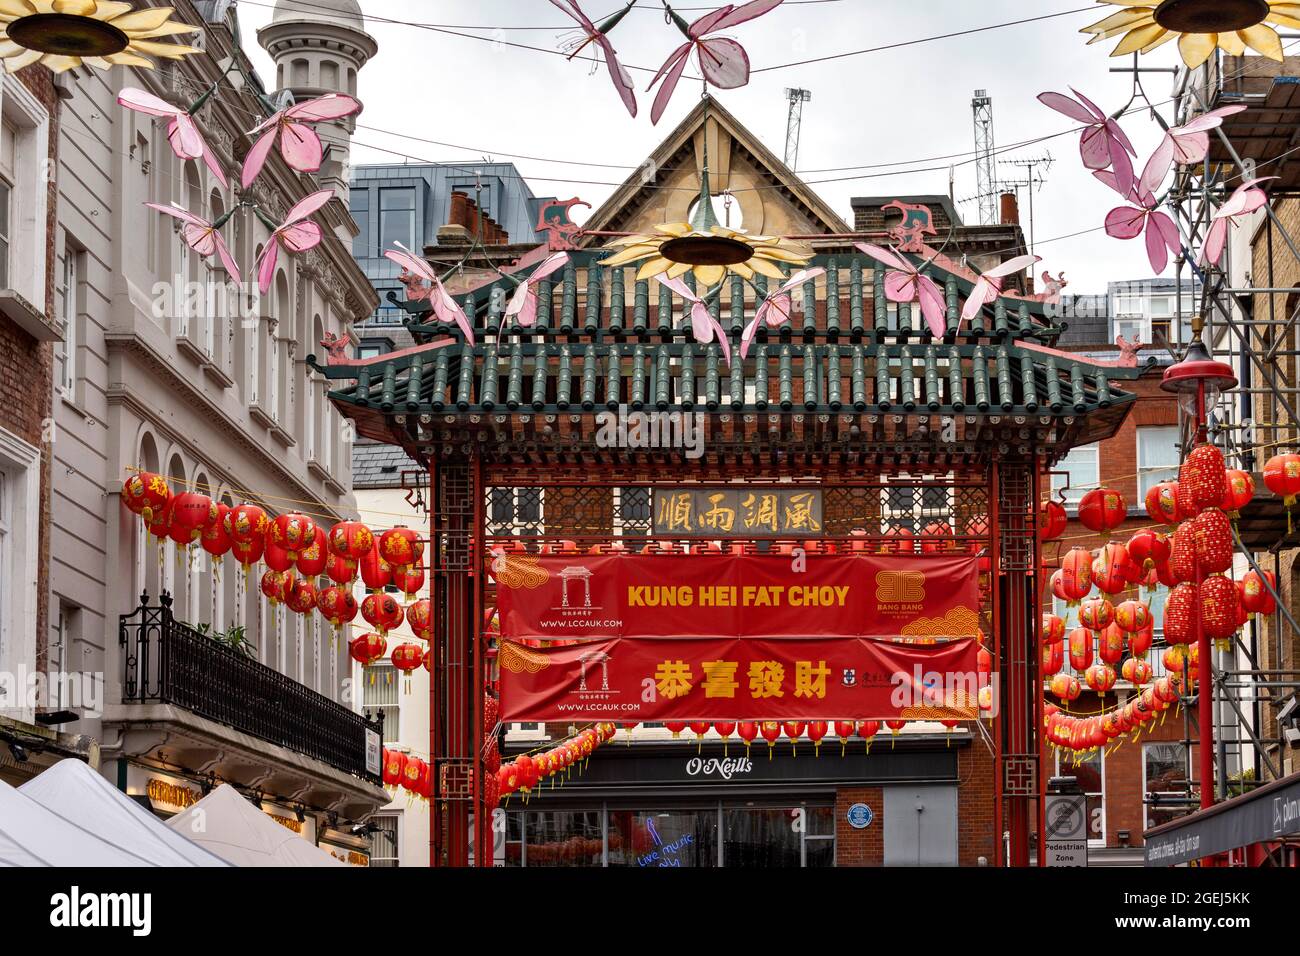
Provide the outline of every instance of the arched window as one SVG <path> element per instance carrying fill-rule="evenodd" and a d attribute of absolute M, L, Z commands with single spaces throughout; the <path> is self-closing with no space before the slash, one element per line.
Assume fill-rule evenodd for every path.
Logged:
<path fill-rule="evenodd" d="M 339 78 L 338 65 L 334 62 L 329 60 L 321 61 L 320 68 L 320 79 L 319 86 L 323 89 L 329 91 L 338 91 L 339 87 Z"/>

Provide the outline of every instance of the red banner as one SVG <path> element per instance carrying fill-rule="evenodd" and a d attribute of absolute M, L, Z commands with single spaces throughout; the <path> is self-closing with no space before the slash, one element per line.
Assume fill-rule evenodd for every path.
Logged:
<path fill-rule="evenodd" d="M 737 639 L 613 638 L 539 650 L 503 640 L 499 653 L 502 721 L 593 721 L 881 719 L 925 720 L 978 718 L 980 696 L 990 678 L 978 673 L 978 641 L 969 638 L 937 644 L 910 644 L 859 638 L 785 640 Z M 986 703 L 997 696 L 985 689 Z"/>
<path fill-rule="evenodd" d="M 978 558 L 967 555 L 743 555 L 605 554 L 541 555 L 513 553 L 497 555 L 492 564 L 503 637 L 553 640 L 616 637 L 675 638 L 880 637 L 922 640 L 978 636 L 979 632 Z"/>

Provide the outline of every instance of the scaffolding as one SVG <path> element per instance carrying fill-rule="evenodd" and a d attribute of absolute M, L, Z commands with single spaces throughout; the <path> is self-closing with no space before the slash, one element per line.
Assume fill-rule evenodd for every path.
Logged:
<path fill-rule="evenodd" d="M 1178 167 L 1168 198 L 1182 237 L 1183 254 L 1176 258 L 1177 312 L 1183 313 L 1184 279 L 1199 286 L 1191 305 L 1193 328 L 1216 359 L 1233 366 L 1239 383 L 1209 414 L 1209 438 L 1222 448 L 1230 466 L 1252 473 L 1257 493 L 1236 524 L 1236 576 L 1251 570 L 1276 574 L 1276 612 L 1253 617 L 1230 644 L 1213 652 L 1207 678 L 1214 695 L 1215 797 L 1219 801 L 1285 775 L 1288 740 L 1280 713 L 1296 697 L 1300 682 L 1295 660 L 1300 632 L 1290 607 L 1298 592 L 1291 570 L 1291 553 L 1300 546 L 1282 503 L 1262 481 L 1263 464 L 1275 453 L 1300 450 L 1300 377 L 1296 371 L 1300 347 L 1300 232 L 1288 223 L 1288 200 L 1300 204 L 1300 57 L 1287 57 L 1280 63 L 1261 57 L 1218 55 L 1199 68 L 1175 72 L 1172 100 L 1151 105 L 1162 126 L 1180 125 L 1212 109 L 1241 103 L 1250 109 L 1230 116 L 1210 136 L 1210 148 L 1203 163 Z M 1202 263 L 1200 255 L 1215 213 L 1240 185 L 1261 177 L 1278 177 L 1262 184 L 1270 199 L 1260 211 L 1236 218 L 1230 229 L 1224 255 L 1217 264 Z M 1185 706 L 1185 742 L 1197 743 L 1196 707 Z M 1189 416 L 1183 415 L 1184 452 L 1192 438 Z M 1189 757 L 1189 786 L 1200 786 Z M 1208 662 L 1200 662 L 1203 683 Z M 1160 114 L 1173 108 L 1168 123 Z"/>

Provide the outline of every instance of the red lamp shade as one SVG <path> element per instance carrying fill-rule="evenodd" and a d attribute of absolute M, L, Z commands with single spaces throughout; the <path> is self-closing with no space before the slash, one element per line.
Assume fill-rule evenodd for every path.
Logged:
<path fill-rule="evenodd" d="M 299 614 L 307 614 L 316 607 L 317 593 L 314 582 L 304 579 L 298 579 L 288 590 L 285 597 L 286 606 L 292 611 Z"/>
<path fill-rule="evenodd" d="M 1061 560 L 1061 589 L 1068 603 L 1075 604 L 1087 596 L 1092 586 L 1093 563 L 1091 554 L 1086 548 L 1074 547 Z"/>
<path fill-rule="evenodd" d="M 220 558 L 230 551 L 233 542 L 226 530 L 224 520 L 230 509 L 226 505 L 218 503 L 216 506 L 218 514 L 216 519 L 205 526 L 202 531 L 200 541 L 204 550 L 215 558 Z"/>
<path fill-rule="evenodd" d="M 334 524 L 328 535 L 328 546 L 330 553 L 344 560 L 348 568 L 354 569 L 374 545 L 374 536 L 366 525 L 358 521 L 344 521 Z"/>
<path fill-rule="evenodd" d="M 1227 490 L 1226 465 L 1221 451 L 1213 444 L 1203 443 L 1193 448 L 1181 465 L 1179 473 L 1180 510 L 1186 518 L 1200 514 L 1202 510 L 1212 507 L 1217 508 L 1222 504 Z"/>
<path fill-rule="evenodd" d="M 1202 611 L 1202 626 L 1206 634 L 1213 640 L 1225 640 L 1231 637 L 1237 630 L 1239 618 L 1239 593 L 1235 584 L 1230 578 L 1216 575 L 1208 578 L 1200 585 L 1200 592 Z"/>
<path fill-rule="evenodd" d="M 311 545 L 315 540 L 315 523 L 311 518 L 303 514 L 290 512 L 277 516 L 271 523 L 267 533 L 269 542 L 285 550 L 291 561 L 297 561 L 300 551 Z"/>
<path fill-rule="evenodd" d="M 1153 529 L 1147 528 L 1135 532 L 1125 546 L 1130 558 L 1144 568 L 1152 568 L 1169 560 L 1170 554 L 1170 542 L 1168 536 Z"/>
<path fill-rule="evenodd" d="M 299 552 L 297 566 L 299 573 L 310 578 L 316 577 L 323 573 L 330 556 L 328 549 L 327 536 L 322 528 L 316 526 L 313 530 L 313 541 Z"/>
<path fill-rule="evenodd" d="M 1255 487 L 1254 479 L 1249 472 L 1237 469 L 1231 469 L 1226 472 L 1226 488 L 1224 497 L 1220 507 L 1234 519 L 1239 518 L 1241 510 L 1248 505 L 1253 498 Z"/>
<path fill-rule="evenodd" d="M 316 608 L 330 623 L 333 627 L 338 628 L 354 620 L 359 610 L 359 606 L 350 588 L 331 585 L 320 590 L 317 595 Z"/>
<path fill-rule="evenodd" d="M 1041 668 L 1043 676 L 1052 676 L 1060 672 L 1064 662 L 1064 641 L 1043 645 L 1041 651 Z"/>
<path fill-rule="evenodd" d="M 416 637 L 427 642 L 432 639 L 432 615 L 430 602 L 426 599 L 420 599 L 410 604 L 405 610 L 405 618 L 413 633 Z"/>
<path fill-rule="evenodd" d="M 1080 500 L 1078 510 L 1078 519 L 1086 528 L 1096 533 L 1106 535 L 1125 521 L 1127 510 L 1123 497 L 1117 490 L 1106 488 L 1098 488 L 1085 493 Z"/>
<path fill-rule="evenodd" d="M 401 606 L 392 595 L 382 592 L 375 592 L 366 596 L 361 605 L 361 616 L 381 635 L 386 635 L 388 631 L 401 625 L 403 618 L 403 611 Z"/>
<path fill-rule="evenodd" d="M 155 473 L 141 472 L 130 477 L 124 482 L 122 498 L 129 510 L 138 515 L 148 524 L 152 524 L 165 508 L 172 496 L 171 492 L 165 479 Z"/>
<path fill-rule="evenodd" d="M 225 530 L 235 544 L 246 543 L 259 542 L 258 554 L 261 554 L 261 544 L 268 528 L 268 519 L 263 509 L 255 505 L 241 504 L 230 509 L 225 518 Z"/>
<path fill-rule="evenodd" d="M 1051 693 L 1060 699 L 1068 701 L 1076 701 L 1082 690 L 1079 680 L 1072 675 L 1058 674 L 1052 678 L 1050 685 Z"/>
<path fill-rule="evenodd" d="M 1145 602 L 1134 600 L 1122 602 L 1116 609 L 1115 622 L 1125 633 L 1134 633 L 1144 630 L 1152 624 L 1152 615 L 1149 607 Z"/>
<path fill-rule="evenodd" d="M 1098 657 L 1102 663 L 1109 665 L 1116 665 L 1122 660 L 1125 643 L 1125 634 L 1118 624 L 1113 623 L 1098 634 L 1097 647 Z"/>
<path fill-rule="evenodd" d="M 1197 585 L 1188 581 L 1176 586 L 1170 593 L 1166 603 L 1163 630 L 1166 641 L 1170 644 L 1190 644 L 1195 640 L 1194 627 L 1195 616 L 1200 597 Z"/>
<path fill-rule="evenodd" d="M 1130 657 L 1122 664 L 1121 674 L 1124 679 L 1136 686 L 1140 687 L 1150 681 L 1152 674 L 1152 670 L 1150 664 L 1138 658 Z"/>
<path fill-rule="evenodd" d="M 354 638 L 349 644 L 349 653 L 352 658 L 364 666 L 368 666 L 383 656 L 387 649 L 387 640 L 377 633 L 368 633 Z"/>
<path fill-rule="evenodd" d="M 1082 673 L 1092 664 L 1093 656 L 1093 647 L 1092 634 L 1085 626 L 1071 630 L 1068 636 L 1069 656 L 1071 667 L 1078 672 Z"/>
<path fill-rule="evenodd" d="M 1276 591 L 1276 575 L 1270 571 L 1264 571 L 1263 576 L 1252 568 L 1243 577 L 1239 583 L 1241 604 L 1249 614 L 1273 614 L 1276 610 L 1276 601 L 1272 593 Z"/>
<path fill-rule="evenodd" d="M 1050 499 L 1042 502 L 1039 509 L 1039 522 L 1038 533 L 1041 541 L 1055 540 L 1063 534 L 1067 525 L 1068 517 L 1064 505 L 1059 502 Z"/>
<path fill-rule="evenodd" d="M 409 674 L 422 665 L 424 651 L 422 647 L 413 643 L 403 643 L 394 648 L 391 654 L 391 661 L 393 666 L 404 673 Z"/>
<path fill-rule="evenodd" d="M 378 541 L 379 554 L 393 569 L 406 568 L 420 563 L 423 551 L 423 546 L 416 531 L 402 525 L 383 532 Z"/>
<path fill-rule="evenodd" d="M 1101 631 L 1108 627 L 1115 619 L 1115 608 L 1109 600 L 1097 597 L 1088 599 L 1082 602 L 1079 608 L 1079 622 L 1083 627 L 1096 631 Z"/>
<path fill-rule="evenodd" d="M 1114 595 L 1124 592 L 1138 577 L 1138 568 L 1129 555 L 1124 545 L 1113 541 L 1102 546 L 1093 562 L 1093 584 L 1104 593 Z"/>
<path fill-rule="evenodd" d="M 206 526 L 218 519 L 217 505 L 206 495 L 194 492 L 184 492 L 175 496 L 171 503 L 171 518 L 168 529 L 169 536 L 178 543 L 187 545 L 199 540 Z"/>
<path fill-rule="evenodd" d="M 1085 674 L 1085 680 L 1090 689 L 1098 693 L 1106 693 L 1113 688 L 1117 678 L 1115 670 L 1107 664 L 1094 664 L 1088 668 Z"/>
<path fill-rule="evenodd" d="M 1148 515 L 1155 521 L 1170 526 L 1176 525 L 1180 519 L 1178 504 L 1178 481 L 1167 481 L 1158 483 L 1150 488 L 1145 497 L 1145 504 Z"/>
<path fill-rule="evenodd" d="M 1201 575 L 1226 571 L 1232 566 L 1234 548 L 1230 520 L 1224 512 L 1217 507 L 1206 507 L 1194 521 L 1194 530 L 1193 535 L 1196 557 Z"/>
<path fill-rule="evenodd" d="M 1300 491 L 1300 455 L 1292 453 L 1274 455 L 1266 462 L 1263 473 L 1265 484 L 1274 494 L 1283 497 L 1284 505 L 1289 509 L 1294 506 Z"/>

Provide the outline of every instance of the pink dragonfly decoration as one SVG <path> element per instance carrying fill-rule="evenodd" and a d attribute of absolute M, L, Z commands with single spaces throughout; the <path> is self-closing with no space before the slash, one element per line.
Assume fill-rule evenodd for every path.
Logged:
<path fill-rule="evenodd" d="M 868 243 L 855 243 L 858 249 L 894 270 L 886 273 L 884 286 L 886 299 L 899 305 L 919 301 L 922 314 L 932 335 L 937 338 L 942 338 L 946 330 L 946 300 L 943 292 L 933 280 L 919 271 L 911 262 L 889 249 Z"/>
<path fill-rule="evenodd" d="M 281 247 L 288 253 L 298 254 L 310 250 L 320 243 L 323 236 L 320 226 L 307 218 L 316 212 L 334 197 L 334 191 L 326 188 L 308 195 L 293 206 L 286 215 L 284 222 L 273 230 L 263 249 L 258 262 L 258 281 L 260 293 L 266 294 L 271 287 Z"/>
<path fill-rule="evenodd" d="M 699 344 L 708 344 L 716 339 L 727 363 L 731 364 L 730 342 L 719 322 L 715 319 L 702 299 L 679 278 L 670 279 L 661 274 L 655 277 L 662 285 L 681 297 L 690 304 L 690 316 L 693 336 Z"/>
<path fill-rule="evenodd" d="M 173 105 L 145 91 L 134 88 L 123 88 L 116 101 L 123 107 L 152 116 L 169 118 L 167 129 L 168 141 L 175 155 L 184 160 L 201 158 L 225 190 L 229 185 L 228 176 L 206 144 L 205 140 L 188 111 Z"/>
<path fill-rule="evenodd" d="M 515 291 L 505 310 L 506 318 L 514 317 L 516 323 L 522 327 L 532 327 L 536 322 L 538 299 L 536 290 L 537 284 L 564 266 L 570 258 L 566 252 L 558 252 L 545 259 Z"/>
<path fill-rule="evenodd" d="M 1083 94 L 1071 88 L 1077 100 L 1056 92 L 1041 92 L 1037 99 L 1050 108 L 1086 126 L 1081 135 L 1080 152 L 1084 167 L 1094 171 L 1110 169 L 1114 175 L 1117 191 L 1126 196 L 1133 184 L 1134 171 L 1131 157 L 1136 157 L 1136 153 L 1130 141 L 1116 120 L 1111 118 Z"/>
<path fill-rule="evenodd" d="M 1003 279 L 1041 261 L 1041 257 L 1033 255 L 1024 255 L 1010 259 L 993 268 L 981 273 L 974 285 L 961 314 L 961 321 L 971 321 L 985 305 L 993 304 L 1001 293 Z"/>
<path fill-rule="evenodd" d="M 1127 240 L 1143 235 L 1150 265 L 1156 274 L 1163 272 L 1168 262 L 1168 252 L 1178 253 L 1182 245 L 1176 225 L 1170 216 L 1159 210 L 1155 192 L 1169 170 L 1173 146 L 1166 138 L 1150 157 L 1140 178 L 1131 187 L 1126 198 L 1129 204 L 1114 208 L 1105 216 L 1105 232 L 1112 237 Z M 1103 172 L 1093 174 L 1119 192 L 1117 185 Z"/>
<path fill-rule="evenodd" d="M 289 167 L 302 172 L 315 172 L 319 170 L 323 156 L 323 149 L 318 135 L 309 124 L 339 119 L 360 112 L 361 103 L 349 95 L 332 93 L 299 103 L 277 112 L 252 130 L 249 135 L 261 134 L 245 158 L 241 176 L 241 186 L 246 189 L 261 171 L 272 148 L 278 139 L 281 154 Z"/>
<path fill-rule="evenodd" d="M 1267 194 L 1256 184 L 1279 177 L 1262 177 L 1242 183 L 1213 215 L 1202 251 L 1201 261 L 1205 263 L 1218 263 L 1223 253 L 1231 226 L 1237 225 L 1238 218 L 1254 212 L 1263 207 L 1267 202 Z"/>
<path fill-rule="evenodd" d="M 471 323 L 462 308 L 447 292 L 442 282 L 425 260 L 414 254 L 399 242 L 394 242 L 398 248 L 384 251 L 385 256 L 402 267 L 409 273 L 429 283 L 430 288 L 429 299 L 432 311 L 437 322 L 448 325 L 455 324 L 459 327 L 467 342 L 472 345 L 475 340 Z"/>
<path fill-rule="evenodd" d="M 693 51 L 697 53 L 699 65 L 706 82 L 720 89 L 733 89 L 747 85 L 750 74 L 750 64 L 747 53 L 739 43 L 731 38 L 710 35 L 756 18 L 777 7 L 783 0 L 752 0 L 741 5 L 728 4 L 701 17 L 689 24 L 665 5 L 672 19 L 688 40 L 675 50 L 660 68 L 647 89 L 663 80 L 652 108 L 651 121 L 656 124 L 665 110 Z"/>
<path fill-rule="evenodd" d="M 227 272 L 237 285 L 242 281 L 240 271 L 223 238 L 218 230 L 225 220 L 229 218 L 229 214 L 218 223 L 214 224 L 174 204 L 165 205 L 148 202 L 146 206 L 159 212 L 179 220 L 184 224 L 181 231 L 183 239 L 187 246 L 205 258 L 216 254 Z"/>
<path fill-rule="evenodd" d="M 1219 108 L 1203 114 L 1180 126 L 1169 129 L 1165 135 L 1166 139 L 1172 146 L 1173 161 L 1183 165 L 1187 165 L 1201 162 L 1207 154 L 1209 145 L 1208 133 L 1221 125 L 1225 117 L 1247 110 L 1246 105 L 1234 105 Z"/>
<path fill-rule="evenodd" d="M 746 357 L 760 326 L 765 322 L 768 328 L 778 328 L 789 319 L 793 311 L 792 292 L 805 282 L 817 278 L 825 273 L 825 268 L 817 267 L 812 269 L 802 270 L 794 274 L 776 290 L 768 294 L 756 310 L 753 318 L 743 330 L 740 342 L 739 355 L 742 360 Z"/>
<path fill-rule="evenodd" d="M 628 71 L 618 61 L 616 52 L 607 35 L 622 19 L 635 3 L 631 2 L 621 11 L 597 26 L 585 15 L 575 0 L 550 0 L 553 4 L 577 22 L 580 28 L 578 38 L 564 45 L 570 61 L 589 44 L 594 43 L 599 47 L 614 86 L 631 116 L 637 116 L 637 107 L 632 79 Z"/>

